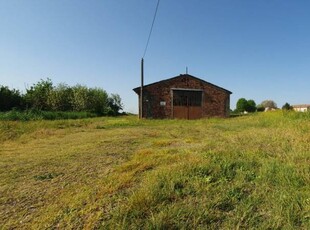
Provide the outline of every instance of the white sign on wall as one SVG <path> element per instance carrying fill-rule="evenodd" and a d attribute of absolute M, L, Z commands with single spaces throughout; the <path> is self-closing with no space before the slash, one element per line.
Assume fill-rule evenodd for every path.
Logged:
<path fill-rule="evenodd" d="M 160 106 L 166 106 L 166 102 L 164 101 L 160 101 Z"/>

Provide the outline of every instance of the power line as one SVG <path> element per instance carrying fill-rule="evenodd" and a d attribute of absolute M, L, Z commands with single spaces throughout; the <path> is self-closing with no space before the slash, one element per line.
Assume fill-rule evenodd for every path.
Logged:
<path fill-rule="evenodd" d="M 151 27 L 147 41 L 145 49 L 143 54 L 143 58 L 144 58 L 147 51 L 148 46 L 152 32 L 153 28 L 157 13 L 160 1 L 161 0 L 158 0 L 156 8 L 153 19 Z"/>

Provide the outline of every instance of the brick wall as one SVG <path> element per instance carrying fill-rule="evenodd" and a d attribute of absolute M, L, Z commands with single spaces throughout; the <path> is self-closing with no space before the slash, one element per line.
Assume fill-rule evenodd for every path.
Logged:
<path fill-rule="evenodd" d="M 180 75 L 180 76 L 148 85 L 144 87 L 143 95 L 144 99 L 143 106 L 143 113 L 144 117 L 149 118 L 173 118 L 172 109 L 172 89 L 182 88 L 183 89 L 198 89 L 203 90 L 203 102 L 202 117 L 227 117 L 229 114 L 230 92 L 221 88 L 201 80 L 189 75 Z M 139 90 L 135 91 L 139 94 Z"/>

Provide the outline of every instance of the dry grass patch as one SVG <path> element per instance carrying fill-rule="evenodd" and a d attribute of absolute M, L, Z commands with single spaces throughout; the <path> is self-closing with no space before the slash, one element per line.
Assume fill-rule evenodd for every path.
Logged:
<path fill-rule="evenodd" d="M 271 113 L 264 113 L 230 119 L 206 119 L 194 121 L 164 120 L 139 120 L 135 117 L 104 118 L 58 121 L 0 122 L 0 222 L 4 229 L 22 228 L 45 229 L 53 228 L 64 229 L 164 229 L 232 229 L 237 228 L 249 229 L 253 228 L 268 229 L 310 229 L 310 151 L 309 147 L 310 135 L 310 125 L 308 117 L 293 114 Z"/>

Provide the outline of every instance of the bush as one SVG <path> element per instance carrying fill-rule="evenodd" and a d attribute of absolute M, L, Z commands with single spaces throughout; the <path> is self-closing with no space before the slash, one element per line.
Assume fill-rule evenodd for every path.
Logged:
<path fill-rule="evenodd" d="M 108 99 L 108 115 L 118 115 L 120 110 L 124 109 L 123 108 L 123 104 L 122 104 L 120 96 L 117 94 L 111 94 L 111 95 Z"/>
<path fill-rule="evenodd" d="M 22 107 L 23 103 L 23 99 L 19 91 L 14 89 L 10 90 L 8 87 L 4 86 L 0 86 L 0 111 L 8 111 L 14 108 L 18 108 Z"/>
<path fill-rule="evenodd" d="M 264 112 L 265 111 L 265 107 L 261 105 L 258 105 L 257 108 L 257 112 Z"/>
<path fill-rule="evenodd" d="M 24 97 L 26 102 L 27 108 L 29 108 L 41 110 L 50 110 L 51 108 L 48 102 L 48 100 L 50 93 L 53 89 L 53 85 L 52 81 L 48 77 L 47 81 L 42 79 L 37 83 L 30 87 L 31 88 L 26 90 L 26 94 Z"/>
<path fill-rule="evenodd" d="M 292 110 L 293 108 L 290 104 L 286 102 L 282 107 L 282 110 Z"/>
<path fill-rule="evenodd" d="M 106 113 L 108 109 L 108 94 L 103 90 L 99 88 L 90 88 L 88 91 L 87 106 L 87 110 L 91 112 L 98 113 L 96 114 L 102 115 Z"/>
<path fill-rule="evenodd" d="M 247 100 L 244 98 L 240 98 L 237 102 L 236 107 L 236 109 L 238 112 L 242 112 L 246 111 L 247 107 Z"/>
<path fill-rule="evenodd" d="M 73 96 L 73 92 L 72 88 L 63 83 L 61 83 L 54 87 L 52 91 L 50 91 L 48 98 L 48 104 L 52 111 L 71 111 L 74 109 L 70 100 Z"/>
<path fill-rule="evenodd" d="M 100 88 L 90 88 L 80 85 L 76 85 L 71 87 L 63 83 L 54 86 L 51 80 L 48 77 L 47 80 L 41 80 L 26 90 L 26 94 L 22 95 L 16 90 L 11 90 L 7 87 L 0 87 L 0 111 L 8 111 L 15 107 L 17 109 L 7 114 L 2 114 L 0 119 L 23 120 L 28 120 L 37 119 L 37 116 L 53 120 L 63 116 L 67 120 L 66 116 L 69 114 L 70 118 L 75 117 L 73 112 L 78 112 L 76 117 L 81 117 L 82 112 L 84 113 L 83 117 L 95 116 L 92 114 L 101 115 L 109 115 L 113 116 L 118 115 L 123 106 L 120 96 L 117 94 L 112 94 L 109 96 L 106 91 Z M 71 112 L 67 114 L 58 112 Z M 26 109 L 26 111 L 22 113 L 19 112 Z"/>
<path fill-rule="evenodd" d="M 274 101 L 270 100 L 266 100 L 262 102 L 261 105 L 262 106 L 265 108 L 276 109 L 277 109 L 277 105 Z"/>
<path fill-rule="evenodd" d="M 237 101 L 236 108 L 237 112 L 242 113 L 246 111 L 247 112 L 255 112 L 256 110 L 256 104 L 254 100 L 250 99 L 251 100 L 246 100 L 245 98 L 241 98 Z"/>
<path fill-rule="evenodd" d="M 248 100 L 247 103 L 247 109 L 246 107 L 247 110 L 245 111 L 251 112 L 255 112 L 257 110 L 255 101 L 251 99 L 252 100 Z"/>

